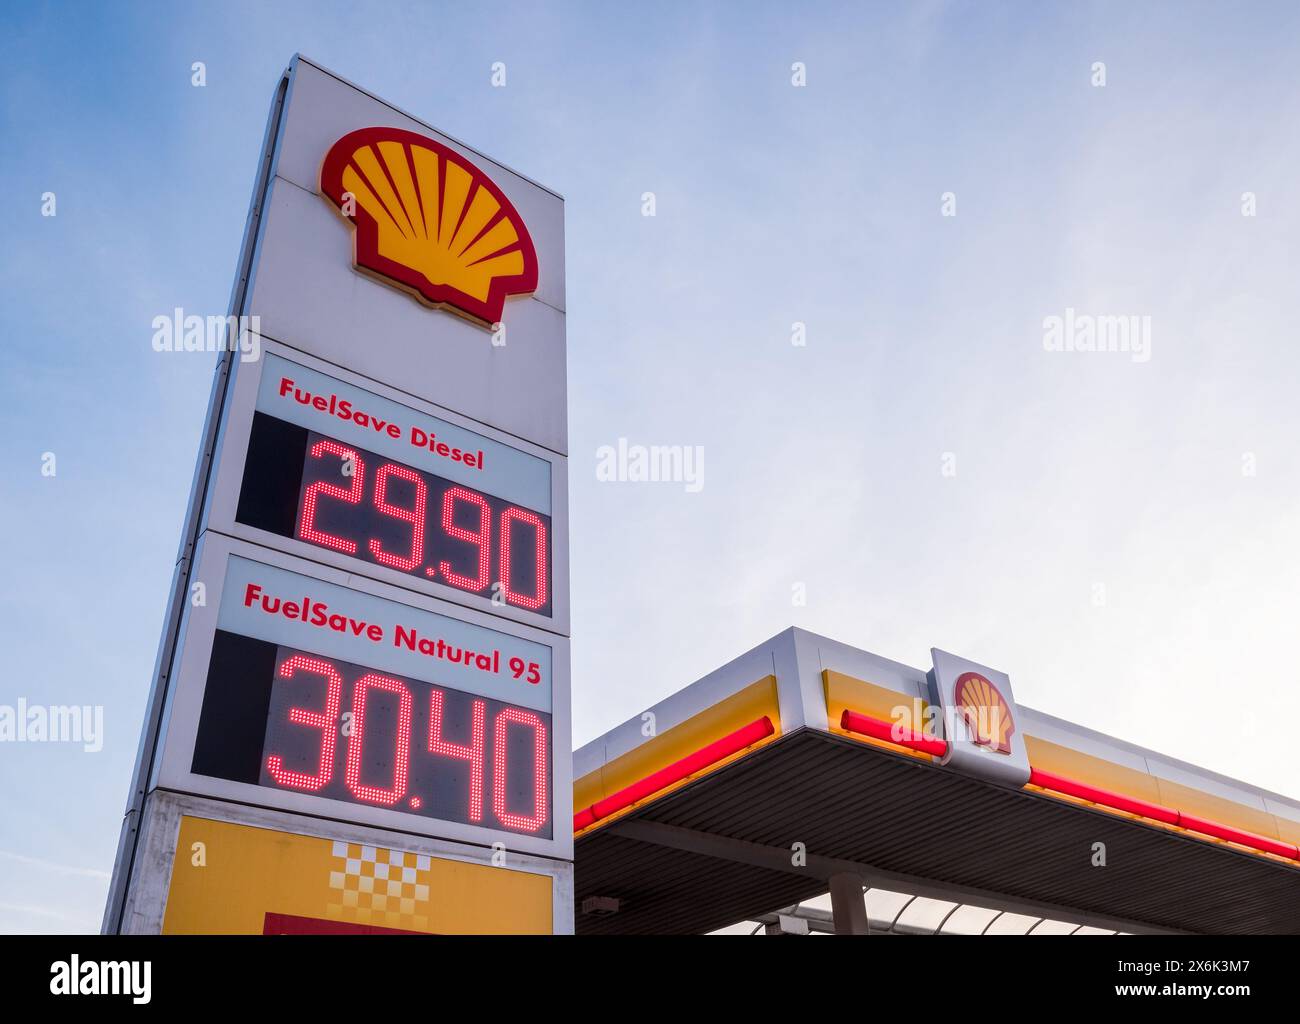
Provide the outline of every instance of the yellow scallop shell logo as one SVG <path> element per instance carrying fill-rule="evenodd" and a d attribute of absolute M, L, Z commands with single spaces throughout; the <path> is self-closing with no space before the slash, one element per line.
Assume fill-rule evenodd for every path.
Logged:
<path fill-rule="evenodd" d="M 445 307 L 485 326 L 500 322 L 507 296 L 531 294 L 536 288 L 538 272 L 535 248 L 521 216 L 498 186 L 464 156 L 436 140 L 402 129 L 375 127 L 350 132 L 333 144 L 322 163 L 320 190 L 354 226 L 354 266 L 409 291 L 430 305 Z"/>
<path fill-rule="evenodd" d="M 976 672 L 967 672 L 958 677 L 954 689 L 955 703 L 965 722 L 973 743 L 1001 754 L 1011 754 L 1011 737 L 1015 731 L 1014 720 L 1010 707 L 999 691 L 987 678 Z"/>

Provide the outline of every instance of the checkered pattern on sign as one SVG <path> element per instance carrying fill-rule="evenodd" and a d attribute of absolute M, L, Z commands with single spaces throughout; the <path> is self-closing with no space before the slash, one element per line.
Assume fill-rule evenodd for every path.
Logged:
<path fill-rule="evenodd" d="M 428 930 L 429 874 L 430 860 L 428 856 L 376 847 L 337 841 L 332 844 L 335 869 L 330 872 L 329 885 L 334 898 L 326 905 L 330 918 L 356 923 L 414 930 Z"/>

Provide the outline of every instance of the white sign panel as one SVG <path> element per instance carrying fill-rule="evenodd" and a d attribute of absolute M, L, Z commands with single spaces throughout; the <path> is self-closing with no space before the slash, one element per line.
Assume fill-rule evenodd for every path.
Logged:
<path fill-rule="evenodd" d="M 550 712 L 551 708 L 551 653 L 549 647 L 521 638 L 246 559 L 232 556 L 228 563 L 216 628 L 282 646 L 303 649 L 397 674 L 446 684 L 460 690 Z"/>
<path fill-rule="evenodd" d="M 206 522 L 207 528 L 261 543 L 508 618 L 562 633 L 569 631 L 566 458 L 520 440 L 269 341 L 259 362 L 237 363 L 218 449 L 219 459 Z"/>
<path fill-rule="evenodd" d="M 524 506 L 549 514 L 551 510 L 550 462 L 444 420 L 420 412 L 273 354 L 267 354 L 254 410 L 338 439 Z"/>
<path fill-rule="evenodd" d="M 262 332 L 272 338 L 563 454 L 567 451 L 563 202 L 560 197 L 299 57 L 287 106 L 287 118 L 271 189 L 249 312 L 260 317 Z M 350 228 L 322 191 L 321 174 L 325 155 L 347 134 L 367 127 L 392 127 L 428 138 L 456 152 L 500 189 L 525 224 L 536 254 L 537 286 L 530 295 L 507 298 L 501 317 L 504 333 L 450 314 L 433 315 L 420 298 L 356 269 Z M 372 179 L 388 179 L 392 168 L 374 168 Z"/>
<path fill-rule="evenodd" d="M 933 667 L 930 677 L 935 703 L 941 709 L 944 735 L 950 745 L 942 763 L 998 783 L 1019 788 L 1029 781 L 1030 770 L 1009 676 L 938 649 L 932 649 Z"/>

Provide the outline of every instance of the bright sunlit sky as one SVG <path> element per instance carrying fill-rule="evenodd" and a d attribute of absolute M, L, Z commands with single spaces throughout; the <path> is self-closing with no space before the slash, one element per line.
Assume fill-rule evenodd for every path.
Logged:
<path fill-rule="evenodd" d="M 566 196 L 573 631 L 574 741 L 581 744 L 791 624 L 924 668 L 935 645 L 1008 672 L 1021 703 L 1278 792 L 1300 797 L 1294 742 L 1282 725 L 1300 720 L 1293 642 L 1300 574 L 1300 354 L 1294 316 L 1300 212 L 1300 9 L 1293 5 L 940 3 L 823 5 L 279 4 L 26 4 L 7 9 L 0 41 L 0 176 L 8 203 L 1 254 L 0 443 L 7 573 L 0 597 L 5 663 L 0 702 L 104 705 L 104 750 L 57 744 L 0 744 L 0 931 L 96 930 L 99 926 L 215 357 L 154 353 L 151 320 L 174 309 L 224 314 L 272 88 L 297 50 Z M 618 441 L 704 446 L 704 487 L 597 482 L 595 450 Z M 1043 319 L 1066 312 L 1151 317 L 1151 357 L 1043 351 Z M 192 62 L 206 63 L 207 86 L 191 86 Z M 507 64 L 507 87 L 490 85 L 495 61 Z M 56 193 L 57 216 L 41 216 L 42 193 Z M 793 62 L 806 64 L 807 87 L 791 86 Z M 43 452 L 56 453 L 57 476 L 41 476 Z M 957 216 L 941 216 L 942 193 L 955 193 Z M 807 346 L 791 345 L 793 323 L 806 323 Z M 656 193 L 656 217 L 641 216 L 645 191 Z"/>

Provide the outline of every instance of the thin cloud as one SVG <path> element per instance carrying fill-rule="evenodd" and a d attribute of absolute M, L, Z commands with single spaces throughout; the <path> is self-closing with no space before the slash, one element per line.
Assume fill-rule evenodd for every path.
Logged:
<path fill-rule="evenodd" d="M 63 874 L 96 879 L 106 881 L 110 878 L 110 873 L 98 869 L 70 866 L 7 851 L 0 850 L 0 857 L 19 863 Z M 27 909 L 1 905 L 5 909 Z"/>
<path fill-rule="evenodd" d="M 14 904 L 0 902 L 0 915 L 5 915 L 0 920 L 0 934 L 24 934 L 32 932 L 33 928 L 17 924 L 10 915 L 29 918 L 37 918 L 54 923 L 49 926 L 56 929 L 59 934 L 71 934 L 77 932 L 93 933 L 98 931 L 98 922 L 82 917 L 67 914 L 42 906 Z"/>

